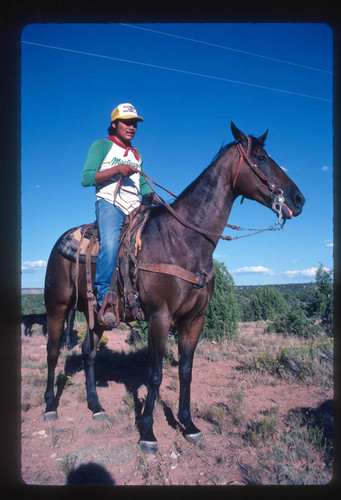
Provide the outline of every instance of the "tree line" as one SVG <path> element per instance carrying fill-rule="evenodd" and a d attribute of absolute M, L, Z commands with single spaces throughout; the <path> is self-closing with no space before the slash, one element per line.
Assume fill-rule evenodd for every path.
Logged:
<path fill-rule="evenodd" d="M 205 320 L 202 337 L 214 340 L 224 338 L 231 339 L 237 336 L 238 322 L 267 321 L 269 332 L 284 333 L 306 337 L 323 333 L 329 336 L 333 336 L 333 284 L 332 271 L 325 270 L 321 263 L 317 270 L 314 283 L 296 285 L 282 285 L 250 286 L 236 287 L 233 278 L 223 263 L 215 261 L 215 287 L 213 295 L 205 314 Z M 32 295 L 22 295 L 22 314 L 39 313 L 45 313 L 43 294 L 36 294 Z M 138 322 L 138 329 L 146 331 L 144 322 Z"/>
<path fill-rule="evenodd" d="M 317 270 L 314 283 L 299 285 L 271 285 L 251 287 L 235 287 L 232 277 L 223 263 L 215 261 L 215 289 L 210 303 L 206 311 L 206 317 L 203 332 L 204 337 L 214 339 L 225 337 L 233 338 L 236 334 L 239 321 L 246 322 L 263 320 L 268 322 L 268 332 L 284 333 L 306 337 L 323 333 L 329 336 L 333 336 L 333 285 L 332 270 L 328 271 L 320 264 Z"/>

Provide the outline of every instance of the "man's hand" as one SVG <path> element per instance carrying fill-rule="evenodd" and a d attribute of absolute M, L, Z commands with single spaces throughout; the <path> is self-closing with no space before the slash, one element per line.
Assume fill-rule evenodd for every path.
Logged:
<path fill-rule="evenodd" d="M 140 171 L 136 168 L 130 165 L 126 164 L 121 164 L 116 167 L 118 170 L 117 174 L 118 173 L 124 177 L 128 177 L 136 173 Z"/>
<path fill-rule="evenodd" d="M 148 206 L 152 204 L 157 206 L 161 205 L 161 204 L 157 197 L 152 193 L 146 193 L 142 198 L 142 205 Z"/>
<path fill-rule="evenodd" d="M 99 171 L 96 174 L 95 180 L 97 184 L 99 184 L 107 180 L 116 175 L 120 175 L 124 177 L 128 177 L 134 174 L 135 173 L 140 172 L 138 169 L 130 165 L 126 164 L 121 164 L 105 170 Z"/>

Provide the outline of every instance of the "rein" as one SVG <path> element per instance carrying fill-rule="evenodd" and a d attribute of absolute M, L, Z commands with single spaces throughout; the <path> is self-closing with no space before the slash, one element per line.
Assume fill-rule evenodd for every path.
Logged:
<path fill-rule="evenodd" d="M 164 205 L 171 214 L 184 226 L 212 239 L 213 238 L 217 237 L 222 240 L 229 241 L 255 235 L 262 232 L 283 229 L 284 222 L 279 221 L 282 217 L 282 206 L 284 202 L 284 199 L 282 190 L 275 187 L 268 179 L 258 168 L 258 167 L 250 158 L 251 142 L 251 138 L 247 136 L 248 143 L 246 152 L 238 142 L 237 146 L 240 156 L 238 167 L 233 182 L 233 188 L 235 185 L 243 159 L 244 159 L 250 167 L 263 182 L 267 184 L 269 189 L 273 194 L 273 201 L 271 206 L 272 210 L 276 212 L 279 218 L 277 222 L 264 229 L 253 229 L 227 224 L 224 226 L 234 230 L 254 231 L 250 234 L 239 236 L 222 235 L 198 227 L 186 221 L 180 216 L 176 212 L 155 190 L 150 183 L 155 185 L 162 189 L 175 198 L 177 198 L 177 196 L 151 179 L 148 175 L 143 172 L 139 174 L 144 176 L 148 185 L 156 196 Z"/>
<path fill-rule="evenodd" d="M 210 238 L 218 237 L 225 240 L 231 240 L 234 238 L 230 236 L 223 236 L 218 233 L 215 233 L 198 227 L 184 220 L 153 188 L 150 184 L 150 182 L 156 185 L 170 194 L 176 198 L 178 197 L 166 189 L 156 183 L 148 176 L 142 172 L 139 173 L 145 177 L 147 183 L 157 197 L 165 206 L 170 213 L 183 225 L 193 230 Z"/>

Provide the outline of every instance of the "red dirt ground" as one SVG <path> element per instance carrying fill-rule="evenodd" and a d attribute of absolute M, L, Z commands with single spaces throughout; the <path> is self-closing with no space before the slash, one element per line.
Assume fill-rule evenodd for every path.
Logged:
<path fill-rule="evenodd" d="M 66 386 L 62 393 L 58 410 L 59 417 L 58 421 L 48 422 L 43 421 L 43 396 L 46 372 L 46 340 L 37 329 L 32 338 L 22 337 L 22 478 L 26 484 L 59 485 L 74 482 L 78 484 L 88 481 L 120 485 L 243 485 L 245 481 L 240 464 L 257 461 L 257 451 L 241 441 L 239 423 L 232 423 L 230 428 L 221 432 L 207 419 L 202 418 L 204 408 L 226 405 L 227 394 L 244 394 L 239 408 L 235 406 L 235 414 L 252 418 L 273 407 L 278 407 L 279 417 L 287 415 L 290 410 L 303 407 L 316 408 L 332 396 L 332 389 L 298 383 L 290 383 L 280 380 L 268 379 L 262 383 L 251 375 L 240 370 L 242 356 L 238 356 L 233 345 L 229 355 L 222 355 L 219 344 L 210 343 L 209 356 L 197 354 L 194 363 L 192 389 L 192 410 L 194 422 L 202 430 L 206 446 L 196 446 L 186 441 L 175 423 L 177 415 L 178 385 L 176 359 L 165 363 L 163 380 L 160 391 L 161 403 L 156 404 L 154 432 L 158 440 L 159 451 L 154 455 L 142 455 L 138 445 L 139 434 L 135 426 L 135 417 L 144 401 L 146 390 L 143 384 L 145 365 L 138 351 L 134 351 L 127 342 L 128 331 L 116 330 L 105 334 L 110 338 L 107 348 L 99 353 L 97 375 L 99 400 L 109 415 L 109 421 L 94 421 L 85 399 L 84 379 L 79 346 L 61 355 L 57 373 L 64 370 L 65 361 L 72 376 L 73 385 Z M 135 403 L 129 391 L 136 391 Z"/>

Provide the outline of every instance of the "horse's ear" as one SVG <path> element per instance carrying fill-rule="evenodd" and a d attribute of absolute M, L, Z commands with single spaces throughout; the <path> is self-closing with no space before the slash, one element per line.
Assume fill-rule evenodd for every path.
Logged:
<path fill-rule="evenodd" d="M 265 133 L 261 136 L 258 139 L 258 140 L 262 147 L 264 146 L 266 138 L 268 133 L 268 128 Z"/>
<path fill-rule="evenodd" d="M 231 122 L 231 129 L 233 136 L 237 142 L 242 144 L 245 148 L 247 145 L 247 139 L 244 133 L 236 127 L 232 121 Z"/>

